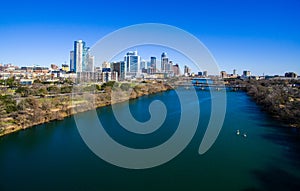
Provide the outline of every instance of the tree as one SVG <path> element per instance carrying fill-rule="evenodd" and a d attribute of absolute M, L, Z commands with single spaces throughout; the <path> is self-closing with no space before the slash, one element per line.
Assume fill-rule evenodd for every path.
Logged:
<path fill-rule="evenodd" d="M 13 85 L 17 85 L 16 84 L 14 77 L 11 77 L 6 80 L 6 85 L 8 85 L 10 87 L 15 86 Z"/>
<path fill-rule="evenodd" d="M 83 91 L 86 92 L 91 92 L 95 90 L 96 90 L 96 86 L 94 85 L 89 85 L 91 86 L 87 86 L 83 87 Z"/>
<path fill-rule="evenodd" d="M 29 88 L 24 86 L 21 86 L 17 88 L 15 92 L 18 93 L 23 97 L 28 97 L 26 96 L 30 95 L 30 89 Z"/>
<path fill-rule="evenodd" d="M 61 92 L 59 87 L 58 87 L 54 85 L 55 86 L 50 86 L 46 89 L 50 92 L 48 93 L 57 94 Z"/>
<path fill-rule="evenodd" d="M 107 86 L 113 87 L 114 86 L 116 82 L 114 81 L 109 81 L 106 83 L 106 87 Z"/>
<path fill-rule="evenodd" d="M 41 84 L 43 82 L 39 79 L 35 79 L 34 82 L 34 84 L 38 84 L 37 83 Z"/>
<path fill-rule="evenodd" d="M 40 96 L 45 96 L 48 92 L 46 87 L 42 87 L 38 89 L 37 94 Z"/>
<path fill-rule="evenodd" d="M 96 88 L 98 91 L 102 90 L 101 87 L 101 86 L 102 85 L 96 84 Z"/>
<path fill-rule="evenodd" d="M 61 92 L 62 94 L 67 93 L 71 93 L 72 91 L 72 86 L 65 86 L 61 87 Z"/>
<path fill-rule="evenodd" d="M 13 96 L 5 95 L 4 96 L 0 95 L 0 105 L 5 107 L 3 107 L 3 108 L 8 114 L 13 112 L 17 110 L 16 101 L 11 97 Z"/>
<path fill-rule="evenodd" d="M 131 85 L 128 83 L 122 83 L 120 87 L 123 91 L 128 91 L 130 89 Z"/>

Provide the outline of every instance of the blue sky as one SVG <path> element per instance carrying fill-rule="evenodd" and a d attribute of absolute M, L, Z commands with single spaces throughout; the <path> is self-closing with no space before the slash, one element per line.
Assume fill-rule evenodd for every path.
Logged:
<path fill-rule="evenodd" d="M 300 1 L 294 0 L 246 0 L 192 1 L 188 0 L 180 1 L 160 1 L 156 0 L 146 1 L 104 1 L 100 0 L 96 1 L 89 0 L 83 1 L 57 1 L 53 0 L 37 1 L 33 0 L 19 1 L 12 0 L 1 2 L 0 23 L 0 63 L 11 63 L 21 66 L 34 64 L 48 66 L 52 63 L 60 65 L 65 62 L 69 63 L 69 52 L 73 47 L 73 40 L 82 39 L 90 46 L 106 35 L 122 27 L 142 23 L 163 23 L 178 27 L 192 34 L 202 41 L 214 56 L 221 69 L 230 72 L 235 68 L 240 75 L 243 70 L 249 70 L 256 75 L 269 74 L 283 74 L 288 71 L 294 71 L 300 74 Z"/>

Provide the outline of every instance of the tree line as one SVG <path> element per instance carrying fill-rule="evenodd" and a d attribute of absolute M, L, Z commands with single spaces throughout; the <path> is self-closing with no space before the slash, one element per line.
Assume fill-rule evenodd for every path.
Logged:
<path fill-rule="evenodd" d="M 273 79 L 271 80 L 250 80 L 246 82 L 246 88 L 247 92 L 258 104 L 262 106 L 263 110 L 265 110 L 275 117 L 292 126 L 300 127 L 300 84 L 299 80 L 295 79 L 288 80 L 278 79 Z"/>

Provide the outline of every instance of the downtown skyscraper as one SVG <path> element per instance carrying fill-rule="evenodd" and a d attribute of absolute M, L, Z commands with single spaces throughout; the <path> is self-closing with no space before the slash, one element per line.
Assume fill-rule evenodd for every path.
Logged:
<path fill-rule="evenodd" d="M 151 58 L 150 56 L 150 68 L 151 66 L 154 71 L 155 73 L 156 71 L 156 57 L 152 56 Z"/>
<path fill-rule="evenodd" d="M 90 51 L 89 47 L 87 47 L 85 42 L 81 40 L 76 40 L 78 41 L 74 41 L 74 50 L 70 52 L 70 70 L 73 72 L 79 72 L 88 71 L 93 72 L 94 70 L 94 56 L 90 55 Z"/>
<path fill-rule="evenodd" d="M 137 52 L 138 51 L 131 51 L 129 52 L 125 55 L 124 60 L 126 64 L 126 71 L 129 75 L 133 75 L 134 76 L 138 74 L 139 72 L 140 74 L 140 61 L 141 59 Z"/>
<path fill-rule="evenodd" d="M 161 72 L 165 72 L 166 70 L 166 65 L 168 64 L 169 60 L 167 55 L 164 51 L 161 56 Z"/>
<path fill-rule="evenodd" d="M 163 52 L 161 56 L 161 72 L 166 73 L 172 72 L 172 63 L 173 62 L 169 61 L 168 55 L 167 57 L 167 53 Z"/>

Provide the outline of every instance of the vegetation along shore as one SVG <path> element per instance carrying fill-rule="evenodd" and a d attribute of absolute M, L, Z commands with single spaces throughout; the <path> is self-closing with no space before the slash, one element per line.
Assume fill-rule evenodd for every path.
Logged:
<path fill-rule="evenodd" d="M 37 125 L 55 120 L 59 120 L 77 113 L 82 112 L 135 98 L 146 95 L 169 90 L 173 88 L 169 84 L 174 84 L 174 78 L 167 81 L 161 81 L 153 80 L 136 83 L 132 82 L 117 82 L 111 81 L 101 84 L 95 84 L 75 85 L 71 82 L 67 81 L 59 84 L 47 84 L 36 81 L 32 86 L 23 86 L 16 83 L 13 79 L 5 80 L 6 87 L 2 86 L 0 90 L 0 136 Z M 300 127 L 300 79 L 271 79 L 257 80 L 249 79 L 245 80 L 237 79 L 233 80 L 225 80 L 225 84 L 233 87 L 238 85 L 246 88 L 242 89 L 248 93 L 261 108 L 275 118 L 292 127 Z"/>
<path fill-rule="evenodd" d="M 78 113 L 120 102 L 146 95 L 152 94 L 173 89 L 169 85 L 160 81 L 144 81 L 140 83 L 125 82 L 119 83 L 111 81 L 101 84 L 71 85 L 67 83 L 63 84 L 51 84 L 35 83 L 31 86 L 16 86 L 12 84 L 13 89 L 9 87 L 1 89 L 0 100 L 0 136 L 37 125 L 56 120 L 61 120 L 66 117 Z"/>
<path fill-rule="evenodd" d="M 261 106 L 262 110 L 263 110 L 270 114 L 271 116 L 289 126 L 300 128 L 300 79 L 282 79 L 270 79 L 256 80 L 252 79 L 248 80 L 235 80 L 228 83 L 234 85 L 242 85 L 246 87 L 245 90 L 249 96 L 251 96 L 256 103 Z"/>

